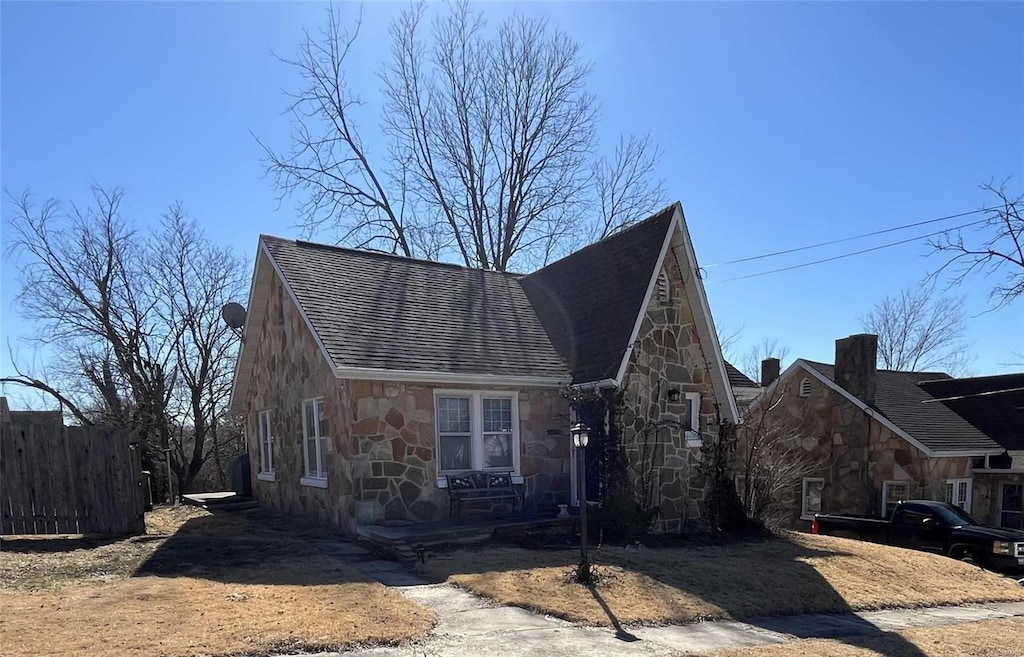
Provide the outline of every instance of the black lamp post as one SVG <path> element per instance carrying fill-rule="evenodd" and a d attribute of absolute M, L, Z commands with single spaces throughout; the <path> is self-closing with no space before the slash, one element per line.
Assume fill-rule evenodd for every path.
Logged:
<path fill-rule="evenodd" d="M 580 561 L 577 571 L 577 580 L 581 583 L 590 583 L 592 579 L 590 566 L 587 553 L 587 519 L 586 478 L 585 450 L 589 441 L 589 427 L 577 421 L 570 429 L 573 444 L 577 451 L 577 459 L 579 490 L 578 498 L 580 503 Z"/>

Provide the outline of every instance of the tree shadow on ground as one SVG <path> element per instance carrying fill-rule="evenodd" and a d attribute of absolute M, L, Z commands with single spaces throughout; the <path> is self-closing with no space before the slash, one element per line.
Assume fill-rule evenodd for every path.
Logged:
<path fill-rule="evenodd" d="M 664 548 L 628 552 L 617 546 L 591 550 L 600 578 L 598 586 L 585 587 L 593 601 L 588 612 L 580 591 L 565 581 L 578 555 L 573 550 L 506 550 L 494 544 L 480 549 L 436 550 L 438 558 L 423 569 L 441 582 L 454 575 L 460 586 L 496 598 L 572 620 L 609 625 L 623 641 L 639 640 L 628 628 L 644 624 L 675 624 L 705 620 L 734 619 L 763 630 L 805 638 L 833 638 L 852 646 L 867 647 L 866 638 L 878 636 L 882 630 L 854 614 L 854 608 L 815 566 L 834 569 L 846 557 L 854 556 L 837 543 L 834 549 L 816 549 L 785 537 L 745 541 L 725 545 Z M 902 657 L 925 657 L 925 652 L 894 634 L 885 654 Z M 642 581 L 628 578 L 623 571 L 643 576 Z M 536 584 L 538 576 L 551 578 L 544 586 Z M 878 578 L 883 581 L 889 575 L 879 571 Z M 474 576 L 458 582 L 458 575 Z"/>
<path fill-rule="evenodd" d="M 321 526 L 261 510 L 244 512 L 219 512 L 188 520 L 152 552 L 134 572 L 134 576 L 178 577 L 183 576 L 241 584 L 308 585 L 371 581 L 347 565 L 344 558 L 322 547 L 336 548 L 346 543 L 338 534 Z"/>

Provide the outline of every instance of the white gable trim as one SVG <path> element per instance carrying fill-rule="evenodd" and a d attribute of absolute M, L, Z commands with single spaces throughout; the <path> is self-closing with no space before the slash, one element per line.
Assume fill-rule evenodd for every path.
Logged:
<path fill-rule="evenodd" d="M 516 375 L 505 375 L 430 371 L 398 370 L 375 368 L 337 367 L 334 370 L 336 377 L 352 380 L 367 380 L 391 382 L 435 383 L 475 385 L 526 387 L 561 388 L 571 383 L 569 378 Z"/>
<path fill-rule="evenodd" d="M 895 434 L 929 457 L 963 457 L 982 456 L 990 454 L 1001 454 L 1003 450 L 941 451 L 930 449 L 907 432 L 896 425 L 883 415 L 873 409 L 858 398 L 820 372 L 803 359 L 797 359 L 748 407 L 748 415 L 765 399 L 770 399 L 772 394 L 776 387 L 798 370 L 802 370 L 820 382 L 848 400 L 870 417 L 889 429 Z"/>
<path fill-rule="evenodd" d="M 737 423 L 740 417 L 729 382 L 724 362 L 703 284 L 697 273 L 696 257 L 687 229 L 681 203 L 676 202 L 671 222 L 662 246 L 625 352 L 615 379 L 606 382 L 615 386 L 621 385 L 644 318 L 664 265 L 665 259 L 671 248 L 675 254 L 677 265 L 683 274 L 683 282 L 688 302 L 695 321 L 701 348 L 712 379 L 712 384 L 721 414 L 732 423 Z M 713 345 L 709 359 L 707 345 Z"/>
<path fill-rule="evenodd" d="M 258 330 L 262 325 L 272 280 L 266 273 L 265 265 L 262 269 L 260 264 L 265 262 L 270 264 L 274 273 L 280 281 L 300 315 L 331 370 L 336 371 L 336 366 L 285 276 L 260 236 L 253 281 L 250 290 L 248 311 L 243 332 L 243 339 L 251 337 L 249 330 L 252 325 Z M 255 345 L 248 341 L 243 341 L 236 364 L 235 378 L 232 389 L 229 408 L 235 412 L 243 412 L 253 365 Z"/>

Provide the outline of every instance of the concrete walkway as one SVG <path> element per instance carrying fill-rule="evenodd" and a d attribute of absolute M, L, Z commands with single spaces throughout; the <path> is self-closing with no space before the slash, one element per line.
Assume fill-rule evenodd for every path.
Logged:
<path fill-rule="evenodd" d="M 434 657 L 505 657 L 523 654 L 556 654 L 560 657 L 629 656 L 677 657 L 688 653 L 783 643 L 806 638 L 830 638 L 859 637 L 911 627 L 951 625 L 976 621 L 1024 616 L 1024 603 L 1000 603 L 907 610 L 877 611 L 838 615 L 810 615 L 753 619 L 746 622 L 719 621 L 660 627 L 622 629 L 582 627 L 565 621 L 514 607 L 496 605 L 446 584 L 429 584 L 397 563 L 377 560 L 355 545 L 342 544 L 332 549 L 325 544 L 322 548 L 368 576 L 388 586 L 397 587 L 401 594 L 437 613 L 438 623 L 423 642 L 399 647 L 366 649 L 342 653 L 322 653 L 319 657 Z"/>

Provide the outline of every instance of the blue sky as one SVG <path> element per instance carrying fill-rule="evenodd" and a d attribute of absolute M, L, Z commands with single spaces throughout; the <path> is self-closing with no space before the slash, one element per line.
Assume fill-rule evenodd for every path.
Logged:
<path fill-rule="evenodd" d="M 658 169 L 671 199 L 681 199 L 702 266 L 977 208 L 990 200 L 976 185 L 1012 175 L 1018 192 L 1024 183 L 1024 5 L 1017 3 L 604 3 L 488 4 L 485 11 L 496 20 L 512 11 L 546 16 L 581 42 L 594 67 L 591 85 L 603 104 L 600 139 L 611 145 L 620 133 L 650 133 L 666 152 Z M 252 257 L 259 232 L 295 236 L 293 202 L 278 203 L 272 182 L 264 176 L 254 135 L 283 149 L 290 133 L 282 89 L 295 87 L 294 73 L 269 54 L 294 54 L 303 26 L 317 27 L 325 6 L 313 3 L 5 3 L 0 10 L 2 49 L 0 53 L 0 172 L 5 191 L 86 200 L 91 182 L 126 188 L 125 210 L 140 221 L 154 221 L 170 202 L 179 201 L 203 223 L 210 237 Z M 939 262 L 919 243 L 790 272 L 731 282 L 723 280 L 915 235 L 911 231 L 743 265 L 709 267 L 707 287 L 715 321 L 729 331 L 742 327 L 744 344 L 775 336 L 800 356 L 830 361 L 834 339 L 859 331 L 858 317 L 885 294 L 916 283 Z M 1014 351 L 1024 351 L 1024 302 L 987 314 L 985 280 L 973 280 L 956 291 L 967 296 L 975 374 L 1005 371 Z M 404 5 L 389 3 L 363 6 L 363 29 L 352 58 L 353 84 L 368 101 L 361 121 L 371 153 L 380 156 L 375 72 L 385 54 L 387 21 Z M 32 362 L 32 349 L 19 340 L 33 331 L 11 303 L 17 288 L 17 263 L 5 257 L 2 270 L 3 370 L 9 371 L 6 343 L 10 339 L 22 364 Z M 354 18 L 360 5 L 340 4 L 341 11 Z M 11 208 L 4 202 L 4 229 Z"/>

